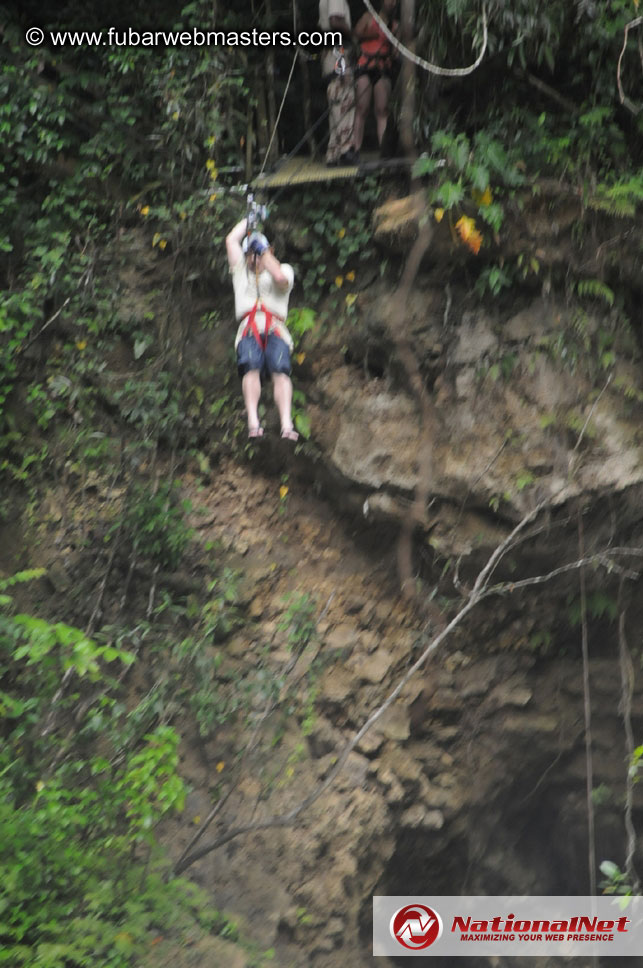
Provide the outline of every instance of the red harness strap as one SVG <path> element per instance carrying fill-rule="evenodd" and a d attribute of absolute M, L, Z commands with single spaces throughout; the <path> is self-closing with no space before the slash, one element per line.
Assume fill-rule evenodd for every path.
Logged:
<path fill-rule="evenodd" d="M 247 322 L 242 334 L 242 338 L 245 338 L 249 333 L 253 334 L 261 349 L 265 352 L 267 345 L 268 337 L 271 331 L 278 328 L 274 321 L 277 320 L 283 323 L 283 318 L 274 313 L 272 313 L 264 307 L 260 307 L 258 300 L 250 311 L 245 313 L 241 318 L 241 322 L 247 319 Z M 256 323 L 256 313 L 260 309 L 265 313 L 265 326 L 263 340 L 259 332 Z"/>

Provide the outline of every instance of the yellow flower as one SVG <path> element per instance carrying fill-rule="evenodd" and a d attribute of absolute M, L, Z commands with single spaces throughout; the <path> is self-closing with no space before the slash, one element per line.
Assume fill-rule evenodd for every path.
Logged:
<path fill-rule="evenodd" d="M 192 823 L 193 822 L 196 826 L 197 825 L 201 822 L 201 817 L 200 815 L 196 815 L 193 819 Z"/>
<path fill-rule="evenodd" d="M 343 276 L 340 275 L 335 278 L 335 283 L 336 287 L 341 288 L 343 284 L 344 281 Z"/>
<path fill-rule="evenodd" d="M 148 215 L 150 210 L 149 205 L 146 205 L 142 207 L 141 206 L 140 211 L 141 215 L 146 216 Z"/>
<path fill-rule="evenodd" d="M 217 195 L 218 194 L 214 193 L 209 196 L 209 202 L 211 203 L 215 201 L 217 197 Z"/>
<path fill-rule="evenodd" d="M 287 496 L 289 488 L 286 485 L 282 485 L 279 490 L 280 498 L 283 500 Z"/>
<path fill-rule="evenodd" d="M 352 269 L 346 273 L 346 279 L 352 283 L 355 279 L 355 273 Z"/>
<path fill-rule="evenodd" d="M 357 298 L 357 294 L 353 293 L 348 293 L 345 298 L 346 306 L 351 307 L 356 302 Z"/>
<path fill-rule="evenodd" d="M 176 122 L 179 118 L 179 113 L 178 111 L 174 111 L 172 115 L 172 119 Z"/>
<path fill-rule="evenodd" d="M 219 761 L 216 765 L 216 770 L 219 774 L 220 773 L 222 772 L 225 766 L 225 764 L 223 761 Z"/>
<path fill-rule="evenodd" d="M 435 220 L 439 223 L 441 222 L 444 216 L 445 210 L 442 208 L 439 208 L 435 209 L 434 214 Z"/>
<path fill-rule="evenodd" d="M 161 234 L 157 232 L 157 233 L 154 234 L 152 242 L 153 248 L 157 245 L 161 238 Z"/>
<path fill-rule="evenodd" d="M 36 784 L 36 788 L 37 792 L 41 792 L 44 788 L 45 784 L 42 780 L 38 780 Z"/>
<path fill-rule="evenodd" d="M 215 167 L 215 163 L 213 159 L 208 159 L 206 162 L 206 168 L 210 171 L 214 170 L 216 166 Z"/>
<path fill-rule="evenodd" d="M 210 170 L 210 176 L 211 180 L 215 180 L 218 176 L 218 169 L 214 168 Z"/>
<path fill-rule="evenodd" d="M 306 354 L 303 352 L 296 354 L 295 358 L 298 365 L 300 365 L 304 362 Z"/>
<path fill-rule="evenodd" d="M 79 351 L 83 351 L 86 348 L 87 344 L 86 340 L 78 340 L 80 341 L 76 341 L 76 347 Z"/>
<path fill-rule="evenodd" d="M 166 248 L 167 244 L 167 240 L 165 239 L 161 239 L 158 244 L 160 249 L 163 250 Z"/>
<path fill-rule="evenodd" d="M 181 220 L 185 220 L 187 218 L 187 214 L 185 211 L 181 211 L 179 214 L 179 216 Z"/>
<path fill-rule="evenodd" d="M 342 239 L 345 235 L 347 230 L 343 227 L 337 232 L 338 238 Z"/>

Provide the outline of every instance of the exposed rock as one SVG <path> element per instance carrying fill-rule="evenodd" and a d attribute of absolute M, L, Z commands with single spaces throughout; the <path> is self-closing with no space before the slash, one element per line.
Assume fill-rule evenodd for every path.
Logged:
<path fill-rule="evenodd" d="M 345 477 L 377 489 L 385 484 L 410 489 L 415 485 L 415 468 L 420 439 L 420 433 L 417 413 L 413 402 L 407 397 L 390 393 L 382 387 L 377 387 L 374 381 L 360 385 L 346 369 L 336 370 L 320 381 L 320 387 L 326 397 L 328 406 L 340 414 L 339 429 L 331 456 L 332 461 Z"/>
<path fill-rule="evenodd" d="M 410 735 L 410 713 L 408 708 L 398 701 L 388 708 L 379 720 L 374 728 L 381 734 L 388 739 L 400 742 L 406 741 Z"/>
<path fill-rule="evenodd" d="M 465 312 L 463 316 L 459 328 L 459 339 L 453 354 L 453 361 L 458 364 L 480 363 L 486 355 L 495 352 L 499 344 L 498 338 L 493 331 L 490 320 L 484 316 L 480 317 L 474 313 Z"/>
<path fill-rule="evenodd" d="M 325 650 L 336 650 L 346 655 L 350 654 L 357 641 L 358 633 L 354 626 L 344 623 L 334 627 L 326 634 L 324 646 Z"/>
<path fill-rule="evenodd" d="M 512 733 L 537 734 L 542 732 L 549 733 L 554 733 L 560 731 L 560 723 L 557 717 L 551 715 L 531 713 L 520 715 L 508 714 L 503 721 L 503 729 L 508 732 Z"/>
<path fill-rule="evenodd" d="M 445 821 L 444 814 L 438 810 L 427 810 L 420 802 L 407 809 L 402 815 L 400 819 L 400 823 L 402 827 L 413 828 L 421 828 L 429 830 L 440 830 L 444 825 Z"/>
<path fill-rule="evenodd" d="M 340 703 L 345 701 L 353 692 L 357 686 L 357 679 L 356 674 L 345 666 L 340 664 L 335 664 L 322 676 L 322 687 L 323 695 L 325 699 L 335 703 Z"/>
<path fill-rule="evenodd" d="M 489 704 L 500 707 L 511 706 L 524 707 L 531 701 L 533 694 L 531 690 L 520 685 L 508 682 L 497 686 L 492 692 L 489 698 Z"/>
<path fill-rule="evenodd" d="M 359 654 L 355 654 L 348 660 L 347 664 L 357 677 L 363 681 L 374 683 L 378 683 L 384 681 L 395 662 L 395 657 L 381 646 L 376 651 L 368 655 Z"/>

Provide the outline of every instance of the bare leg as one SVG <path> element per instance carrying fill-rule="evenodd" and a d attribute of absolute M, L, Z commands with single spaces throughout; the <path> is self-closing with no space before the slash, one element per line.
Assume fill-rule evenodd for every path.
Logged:
<path fill-rule="evenodd" d="M 362 145 L 366 117 L 370 106 L 372 89 L 370 78 L 366 75 L 362 75 L 357 78 L 356 95 L 356 106 L 353 133 L 353 145 L 355 150 L 359 151 Z"/>
<path fill-rule="evenodd" d="M 391 90 L 391 83 L 390 79 L 386 77 L 381 77 L 375 85 L 374 90 L 374 107 L 376 119 L 378 143 L 381 146 L 388 120 L 388 112 Z"/>
<path fill-rule="evenodd" d="M 248 430 L 256 430 L 260 424 L 258 414 L 258 405 L 261 393 L 261 389 L 260 374 L 258 370 L 250 370 L 242 377 L 242 392 L 247 413 L 248 425 Z"/>
<path fill-rule="evenodd" d="M 290 378 L 287 374 L 279 373 L 272 373 L 274 399 L 279 413 L 281 426 L 282 431 L 293 431 L 293 425 L 291 413 L 292 397 L 292 384 Z"/>

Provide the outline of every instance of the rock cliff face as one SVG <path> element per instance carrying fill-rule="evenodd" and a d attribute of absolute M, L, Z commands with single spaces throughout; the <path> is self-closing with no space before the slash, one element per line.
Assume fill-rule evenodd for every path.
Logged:
<path fill-rule="evenodd" d="M 472 619 L 404 689 L 399 699 L 360 741 L 332 786 L 292 825 L 257 832 L 224 846 L 191 870 L 261 947 L 275 947 L 277 965 L 290 966 L 370 965 L 371 898 L 372 894 L 529 893 L 578 893 L 587 889 L 587 826 L 583 691 L 580 631 L 573 615 L 578 575 L 553 587 L 482 604 Z M 226 824 L 288 812 L 331 771 L 341 749 L 404 673 L 432 631 L 396 593 L 394 564 L 367 527 L 351 536 L 307 487 L 292 483 L 286 515 L 269 509 L 273 484 L 260 474 L 249 482 L 244 470 L 223 466 L 207 529 L 214 539 L 228 534 L 230 550 L 246 568 L 245 596 L 253 622 L 224 646 L 228 662 L 242 683 L 266 652 L 275 678 L 294 675 L 303 686 L 307 671 L 317 666 L 315 712 L 305 731 L 293 714 L 276 748 L 265 757 L 250 754 L 238 787 L 224 810 Z M 623 859 L 625 841 L 622 818 L 627 756 L 622 717 L 623 695 L 615 624 L 606 613 L 590 620 L 590 660 L 597 859 Z M 322 607 L 318 638 L 294 665 L 279 628 L 287 593 L 312 594 Z M 186 738 L 185 762 L 193 787 L 187 815 L 204 816 L 211 806 L 209 794 L 225 738 L 203 748 L 196 759 Z M 517 560 L 516 569 L 533 569 L 559 552 L 577 553 L 573 539 L 555 520 L 542 544 L 530 549 L 531 561 Z M 628 595 L 624 633 L 633 652 L 640 647 L 641 582 Z M 640 503 L 612 500 L 612 510 L 627 531 L 640 530 Z M 635 736 L 643 733 L 643 682 L 638 670 L 632 688 L 632 723 Z M 600 501 L 586 516 L 587 543 L 600 535 L 609 511 Z M 636 788 L 635 823 L 643 823 L 643 799 Z M 595 612 L 608 585 L 592 586 Z M 267 771 L 276 777 L 265 795 Z M 183 830 L 174 845 L 188 840 Z"/>
<path fill-rule="evenodd" d="M 314 462 L 291 460 L 289 506 L 281 519 L 273 506 L 269 458 L 258 456 L 254 476 L 232 465 L 221 468 L 210 528 L 241 559 L 250 583 L 248 605 L 255 629 L 233 638 L 226 648 L 240 676 L 267 647 L 276 676 L 292 661 L 278 629 L 285 595 L 298 591 L 314 596 L 322 615 L 313 654 L 303 653 L 304 672 L 319 661 L 313 716 L 304 734 L 294 717 L 281 740 L 294 765 L 270 791 L 268 814 L 286 813 L 329 773 L 343 747 L 404 674 L 437 629 L 459 608 L 452 577 L 457 559 L 464 595 L 486 558 L 530 509 L 542 503 L 532 538 L 517 546 L 498 569 L 498 581 L 535 578 L 579 557 L 578 521 L 588 555 L 619 546 L 643 547 L 643 449 L 639 363 L 618 359 L 619 341 L 632 353 L 626 332 L 614 334 L 616 365 L 603 372 L 599 361 L 574 359 L 573 324 L 565 307 L 540 298 L 501 319 L 478 308 L 444 324 L 439 309 L 422 322 L 422 305 L 438 305 L 436 292 L 415 296 L 409 315 L 438 416 L 429 504 L 417 531 L 414 552 L 419 586 L 435 606 L 426 616 L 398 598 L 394 539 L 413 499 L 423 435 L 415 403 L 394 360 L 374 377 L 366 355 L 388 358 L 379 293 L 362 306 L 379 338 L 351 337 L 344 361 L 322 340 L 318 349 L 325 362 L 309 391 L 315 440 L 321 451 Z M 336 780 L 294 824 L 255 833 L 220 850 L 193 869 L 261 945 L 274 946 L 278 965 L 327 967 L 370 964 L 371 896 L 377 894 L 527 893 L 570 894 L 588 891 L 586 765 L 578 571 L 573 569 L 548 583 L 486 600 L 405 687 L 396 703 L 359 742 Z M 628 758 L 624 730 L 623 648 L 640 649 L 642 586 L 633 556 L 616 576 L 603 569 L 586 569 L 597 862 L 626 855 L 622 817 Z M 258 795 L 263 764 L 255 763 L 256 774 L 240 783 L 233 811 L 243 818 Z M 207 810 L 208 758 L 194 773 L 191 809 L 200 816 Z M 633 733 L 643 736 L 643 681 L 637 665 L 631 696 Z M 643 798 L 635 787 L 634 814 L 639 828 L 643 822 Z M 587 317 L 588 332 L 612 323 Z M 619 615 L 623 618 L 619 661 Z"/>
<path fill-rule="evenodd" d="M 639 353 L 631 354 L 633 336 L 608 315 L 583 316 L 552 300 L 536 298 L 519 311 L 491 317 L 482 306 L 443 323 L 444 297 L 436 290 L 413 294 L 408 319 L 413 348 L 434 388 L 437 433 L 431 437 L 433 479 L 430 484 L 432 543 L 446 553 L 471 548 L 472 528 L 490 526 L 490 507 L 505 521 L 517 521 L 536 500 L 559 506 L 582 494 L 618 493 L 643 481 L 642 390 Z M 386 303 L 379 291 L 363 302 L 362 310 L 380 336 L 367 342 L 355 335 L 350 346 L 352 366 L 336 366 L 314 384 L 319 403 L 313 412 L 325 458 L 347 481 L 359 486 L 371 512 L 403 517 L 417 480 L 422 431 L 419 412 L 398 365 L 373 379 L 368 370 L 368 356 L 391 359 L 391 344 L 386 339 Z M 605 368 L 606 356 L 593 345 L 600 333 L 617 365 Z M 490 529 L 492 542 L 498 534 L 496 525 Z"/>
<path fill-rule="evenodd" d="M 627 850 L 622 815 L 625 798 L 631 799 L 635 826 L 643 827 L 643 786 L 627 789 L 626 717 L 638 743 L 643 735 L 643 681 L 638 660 L 643 601 L 639 551 L 643 546 L 643 382 L 635 330 L 608 308 L 574 306 L 549 294 L 523 294 L 521 305 L 485 301 L 436 285 L 436 270 L 415 282 L 403 320 L 391 319 L 390 281 L 372 284 L 358 296 L 359 325 L 332 338 L 322 325 L 304 344 L 311 368 L 305 381 L 314 441 L 297 457 L 257 455 L 253 476 L 231 464 L 221 466 L 208 531 L 239 557 L 249 582 L 247 605 L 253 624 L 225 646 L 229 660 L 242 680 L 263 650 L 276 677 L 296 675 L 280 629 L 285 595 L 303 591 L 317 602 L 317 639 L 294 663 L 302 681 L 315 668 L 314 709 L 304 730 L 294 715 L 280 738 L 282 760 L 264 805 L 266 762 L 253 760 L 229 803 L 225 822 L 288 813 L 331 772 L 341 750 L 396 685 L 430 640 L 457 612 L 486 560 L 524 516 L 534 511 L 533 526 L 497 567 L 503 594 L 485 600 L 404 687 L 397 701 L 359 741 L 336 779 L 293 824 L 277 825 L 232 842 L 191 868 L 260 945 L 274 946 L 276 963 L 285 968 L 330 968 L 370 964 L 372 894 L 588 893 L 585 708 L 581 651 L 583 615 L 587 618 L 597 864 L 608 858 L 622 865 Z M 427 506 L 413 511 L 413 562 L 420 605 L 400 599 L 395 544 L 413 505 L 426 441 L 431 448 Z M 430 436 L 396 352 L 391 330 L 403 325 L 431 399 L 434 417 Z M 207 791 L 218 750 L 207 748 L 192 766 L 193 792 L 189 809 L 200 816 L 210 808 Z M 592 556 L 582 600 L 577 569 L 570 566 L 541 585 L 539 578 L 585 556 Z M 287 466 L 290 503 L 281 518 L 274 506 L 274 492 Z M 599 556 L 619 546 L 632 550 L 611 565 Z"/>

